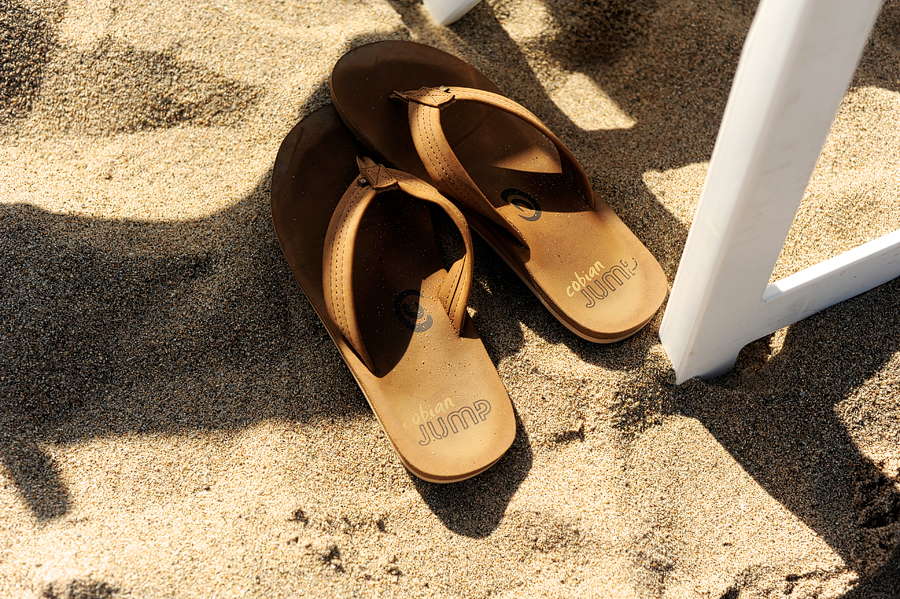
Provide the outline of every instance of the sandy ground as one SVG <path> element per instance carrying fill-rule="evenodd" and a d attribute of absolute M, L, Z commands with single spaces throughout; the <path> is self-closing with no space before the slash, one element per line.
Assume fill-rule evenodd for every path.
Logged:
<path fill-rule="evenodd" d="M 450 28 L 437 26 L 415 0 L 0 0 L 0 597 L 56 599 L 258 597 L 340 597 L 883 598 L 900 596 L 900 284 L 898 279 L 747 346 L 730 375 L 678 385 L 657 334 L 662 313 L 634 338 L 608 346 L 591 345 L 570 334 L 483 243 L 478 243 L 471 313 L 518 412 L 518 437 L 494 469 L 449 487 L 420 482 L 404 470 L 283 259 L 271 224 L 268 189 L 273 161 L 282 138 L 299 119 L 327 102 L 330 67 L 346 50 L 372 40 L 412 38 L 467 59 L 548 123 L 582 161 L 596 188 L 655 254 L 672 282 L 706 172 L 731 81 L 756 5 L 752 0 L 487 0 Z M 888 0 L 845 100 L 774 275 L 782 277 L 900 226 L 900 1 Z"/>

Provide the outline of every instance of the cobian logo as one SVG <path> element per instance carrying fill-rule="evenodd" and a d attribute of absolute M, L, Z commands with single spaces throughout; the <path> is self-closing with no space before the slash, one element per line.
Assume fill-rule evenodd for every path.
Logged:
<path fill-rule="evenodd" d="M 413 426 L 418 425 L 422 437 L 417 443 L 422 446 L 426 446 L 433 442 L 439 441 L 483 422 L 491 411 L 491 404 L 487 400 L 481 399 L 475 401 L 470 405 L 465 405 L 457 409 L 452 399 L 448 398 L 439 402 L 431 410 L 421 406 L 418 413 L 413 413 L 411 421 Z M 408 426 L 409 422 L 404 422 L 404 429 Z"/>
<path fill-rule="evenodd" d="M 600 261 L 596 261 L 589 269 L 581 274 L 575 273 L 576 277 L 566 289 L 566 294 L 570 297 L 574 297 L 575 293 L 580 292 L 587 301 L 586 308 L 591 308 L 621 287 L 635 274 L 638 264 L 635 257 L 633 266 L 629 266 L 628 261 L 623 260 L 608 269 L 604 267 Z"/>
<path fill-rule="evenodd" d="M 522 191 L 511 188 L 503 191 L 501 194 L 502 199 L 515 207 L 522 213 L 518 216 L 527 221 L 537 221 L 541 216 L 542 212 L 536 200 L 528 194 Z"/>
<path fill-rule="evenodd" d="M 394 303 L 395 314 L 400 322 L 407 328 L 415 332 L 420 332 L 428 330 L 433 325 L 433 320 L 432 316 L 427 314 L 420 304 L 419 299 L 423 297 L 419 291 L 410 289 L 402 292 L 395 298 Z"/>

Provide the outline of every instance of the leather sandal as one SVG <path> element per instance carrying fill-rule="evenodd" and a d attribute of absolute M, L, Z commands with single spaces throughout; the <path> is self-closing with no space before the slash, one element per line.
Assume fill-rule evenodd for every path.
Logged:
<path fill-rule="evenodd" d="M 344 55 L 333 69 L 330 86 L 333 103 L 344 122 L 370 153 L 383 162 L 427 180 L 461 207 L 471 227 L 491 245 L 547 307 L 568 328 L 586 340 L 603 343 L 614 342 L 635 334 L 655 315 L 667 292 L 667 279 L 656 259 L 604 201 L 592 191 L 588 176 L 573 154 L 535 115 L 503 95 L 493 83 L 469 64 L 436 48 L 405 41 L 383 41 L 360 47 Z"/>
<path fill-rule="evenodd" d="M 352 373 L 402 462 L 413 474 L 427 481 L 445 483 L 466 479 L 492 466 L 509 448 L 515 436 L 515 420 L 509 396 L 466 311 L 472 280 L 472 240 L 463 213 L 430 185 L 417 178 L 357 156 L 366 152 L 343 124 L 330 104 L 304 118 L 284 139 L 274 165 L 271 187 L 271 209 L 275 230 L 288 264 Z M 464 249 L 462 256 L 446 269 L 435 233 L 430 207 L 442 210 L 459 231 Z"/>

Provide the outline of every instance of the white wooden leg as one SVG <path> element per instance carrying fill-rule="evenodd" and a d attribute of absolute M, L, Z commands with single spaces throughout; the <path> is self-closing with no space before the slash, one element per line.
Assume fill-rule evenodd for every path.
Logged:
<path fill-rule="evenodd" d="M 424 5 L 434 20 L 440 24 L 444 25 L 448 25 L 454 22 L 463 16 L 475 6 L 481 0 L 424 0 Z"/>
<path fill-rule="evenodd" d="M 730 369 L 744 345 L 808 315 L 900 275 L 900 234 L 892 234 L 776 283 L 767 285 L 811 174 L 880 7 L 881 0 L 762 0 L 744 45 L 703 190 L 660 329 L 660 338 L 675 368 L 677 384 L 695 376 L 712 377 Z"/>

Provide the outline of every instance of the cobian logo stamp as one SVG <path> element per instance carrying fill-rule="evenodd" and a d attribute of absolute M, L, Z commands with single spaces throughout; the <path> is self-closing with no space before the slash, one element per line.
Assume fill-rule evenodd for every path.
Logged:
<path fill-rule="evenodd" d="M 407 428 L 410 424 L 418 427 L 422 438 L 417 442 L 422 446 L 426 446 L 433 442 L 439 441 L 483 422 L 491 411 L 491 405 L 489 401 L 482 399 L 476 400 L 469 405 L 465 405 L 457 409 L 452 399 L 448 397 L 444 400 L 438 402 L 430 409 L 420 405 L 419 412 L 413 412 L 411 419 L 404 422 L 403 427 Z"/>
<path fill-rule="evenodd" d="M 617 264 L 607 269 L 603 265 L 598 259 L 589 269 L 581 274 L 575 273 L 575 278 L 566 289 L 566 294 L 570 297 L 574 297 L 575 293 L 581 292 L 586 301 L 586 308 L 591 308 L 621 287 L 635 274 L 638 266 L 636 258 L 632 258 L 634 264 L 630 266 L 628 260 L 622 260 Z"/>
<path fill-rule="evenodd" d="M 395 314 L 399 321 L 407 328 L 415 332 L 420 332 L 428 330 L 433 325 L 433 318 L 422 307 L 419 300 L 423 297 L 419 291 L 411 289 L 404 291 L 397 295 L 394 301 Z"/>
<path fill-rule="evenodd" d="M 542 213 L 539 205 L 535 199 L 525 192 L 511 188 L 503 191 L 501 194 L 502 199 L 517 208 L 522 213 L 518 216 L 527 221 L 536 221 L 541 217 Z"/>

